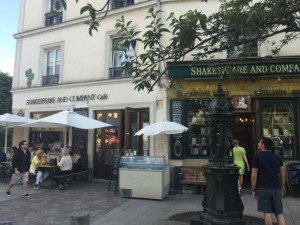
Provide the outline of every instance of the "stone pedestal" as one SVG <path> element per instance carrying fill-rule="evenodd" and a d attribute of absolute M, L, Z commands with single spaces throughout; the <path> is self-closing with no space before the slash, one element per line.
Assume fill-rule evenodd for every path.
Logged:
<path fill-rule="evenodd" d="M 225 167 L 221 167 L 210 165 L 205 166 L 206 172 L 206 181 L 207 183 L 206 188 L 206 192 L 202 201 L 203 211 L 198 219 L 191 221 L 190 225 L 245 225 L 246 223 L 243 218 L 243 214 L 244 206 L 241 200 L 240 196 L 238 192 L 238 184 L 239 168 L 233 165 Z"/>

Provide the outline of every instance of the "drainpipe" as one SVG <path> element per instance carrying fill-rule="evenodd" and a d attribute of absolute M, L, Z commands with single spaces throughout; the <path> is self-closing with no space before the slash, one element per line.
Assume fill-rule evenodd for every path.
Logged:
<path fill-rule="evenodd" d="M 157 11 L 159 11 L 161 10 L 161 4 L 160 0 L 157 0 L 156 3 L 157 7 Z M 161 67 L 159 61 L 157 64 L 158 71 L 160 71 Z M 160 12 L 158 12 L 157 16 L 159 20 L 161 17 Z M 159 44 L 158 49 L 160 55 L 160 49 L 161 49 Z M 158 41 L 160 45 L 160 40 L 158 40 Z"/>
<path fill-rule="evenodd" d="M 163 91 L 163 107 L 164 115 L 163 117 L 165 121 L 168 121 L 168 109 L 167 100 L 168 102 L 167 93 L 168 93 L 167 90 L 168 87 L 164 84 L 162 85 Z M 169 156 L 168 152 L 168 149 L 169 141 L 168 139 L 166 143 L 164 143 L 163 155 L 167 158 L 166 159 L 167 161 Z M 156 3 L 157 7 L 157 11 L 159 11 L 161 10 L 161 0 L 157 0 Z M 157 68 L 159 72 L 161 69 L 161 65 L 159 61 L 157 64 Z M 161 18 L 161 14 L 162 13 L 158 12 L 157 16 L 159 20 Z M 160 44 L 158 47 L 158 51 L 160 52 Z M 160 40 L 157 41 L 160 43 Z M 169 138 L 169 134 L 167 137 Z"/>
<path fill-rule="evenodd" d="M 164 120 L 168 120 L 167 115 L 167 87 L 163 84 L 159 87 L 163 88 L 163 103 L 164 117 L 163 115 Z M 158 11 L 162 10 L 161 9 L 161 0 L 156 0 L 157 10 Z M 157 68 L 159 72 L 161 69 L 161 65 L 159 61 L 157 64 Z M 159 11 L 157 15 L 158 19 L 162 18 L 161 17 L 161 15 Z M 159 54 L 160 56 L 160 51 L 161 49 L 159 44 L 158 48 Z M 160 45 L 160 40 L 158 40 L 158 41 Z"/>

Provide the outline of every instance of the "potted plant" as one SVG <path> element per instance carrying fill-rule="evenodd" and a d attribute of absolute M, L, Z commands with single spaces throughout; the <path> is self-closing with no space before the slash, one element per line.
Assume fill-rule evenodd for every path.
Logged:
<path fill-rule="evenodd" d="M 32 69 L 30 67 L 29 69 L 25 71 L 25 75 L 27 78 L 27 86 L 28 88 L 31 87 L 32 81 L 34 78 L 34 73 L 32 73 Z"/>
<path fill-rule="evenodd" d="M 58 12 L 56 11 L 52 11 L 45 13 L 45 18 L 48 18 L 53 17 L 58 15 Z"/>

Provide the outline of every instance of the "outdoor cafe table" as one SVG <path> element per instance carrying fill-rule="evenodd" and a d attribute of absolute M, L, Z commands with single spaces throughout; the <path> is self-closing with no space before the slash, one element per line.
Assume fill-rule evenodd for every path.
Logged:
<path fill-rule="evenodd" d="M 50 179 L 51 177 L 51 186 L 53 190 L 53 177 L 54 171 L 59 167 L 52 165 L 47 164 L 45 165 L 39 165 L 38 168 L 43 168 L 49 171 Z"/>

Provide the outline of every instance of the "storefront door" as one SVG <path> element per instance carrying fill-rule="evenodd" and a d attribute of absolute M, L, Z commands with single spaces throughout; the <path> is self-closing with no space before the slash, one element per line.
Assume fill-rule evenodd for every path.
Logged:
<path fill-rule="evenodd" d="M 94 166 L 95 170 L 94 175 L 95 178 L 105 179 L 109 179 L 111 172 L 112 158 L 113 160 L 114 155 L 120 153 L 124 145 L 123 144 L 121 133 L 122 133 L 122 111 L 97 111 L 96 114 L 96 118 L 101 121 L 106 122 L 113 125 L 113 127 L 102 129 L 96 129 L 96 139 L 94 159 Z"/>
<path fill-rule="evenodd" d="M 130 154 L 142 156 L 140 155 L 148 155 L 149 153 L 149 138 L 145 138 L 142 136 L 135 136 L 135 133 L 141 129 L 149 124 L 149 110 L 147 109 L 140 109 L 128 108 L 128 106 L 125 110 L 125 146 L 128 151 L 130 148 Z"/>
<path fill-rule="evenodd" d="M 138 131 L 139 123 L 139 114 L 137 109 L 130 108 L 126 108 L 125 111 L 125 147 L 128 151 L 129 149 L 130 154 L 137 155 L 138 155 L 138 137 L 134 134 Z"/>
<path fill-rule="evenodd" d="M 237 121 L 235 125 L 232 129 L 232 133 L 233 139 L 238 139 L 239 141 L 239 145 L 244 148 L 245 148 L 246 152 L 246 156 L 251 169 L 253 156 L 255 155 L 256 145 L 256 139 L 254 129 L 254 118 L 255 114 L 253 113 L 236 113 L 236 117 Z M 251 172 L 246 170 L 243 178 L 244 178 L 243 186 L 249 187 L 250 189 L 251 179 Z"/>
<path fill-rule="evenodd" d="M 144 150 L 148 150 L 148 140 L 144 141 L 142 137 L 135 136 L 135 134 L 138 130 L 142 128 L 143 124 L 149 124 L 149 109 L 140 109 L 126 108 L 125 110 L 105 111 L 96 111 L 96 118 L 102 121 L 113 125 L 113 127 L 102 129 L 96 129 L 95 140 L 94 165 L 95 170 L 94 177 L 102 179 L 109 179 L 112 171 L 112 167 L 113 157 L 117 154 L 119 155 L 124 154 L 124 151 L 128 151 L 130 148 L 130 153 L 134 155 L 141 155 L 145 154 Z"/>

